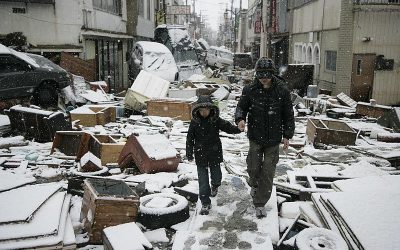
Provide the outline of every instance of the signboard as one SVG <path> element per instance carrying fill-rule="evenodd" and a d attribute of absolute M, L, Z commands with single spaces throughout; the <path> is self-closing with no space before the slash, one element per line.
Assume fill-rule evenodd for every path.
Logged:
<path fill-rule="evenodd" d="M 190 5 L 174 5 L 170 6 L 167 6 L 167 14 L 170 15 L 190 15 Z"/>

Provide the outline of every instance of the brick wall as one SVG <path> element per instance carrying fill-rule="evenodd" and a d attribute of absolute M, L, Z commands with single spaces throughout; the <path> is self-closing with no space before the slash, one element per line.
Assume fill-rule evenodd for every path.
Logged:
<path fill-rule="evenodd" d="M 348 95 L 350 95 L 351 79 L 352 68 L 353 50 L 353 5 L 352 1 L 346 0 L 341 0 L 340 26 L 339 31 L 338 51 L 337 53 L 336 72 L 337 79 L 336 84 L 336 91 L 332 94 L 337 94 L 343 92 Z"/>
<path fill-rule="evenodd" d="M 84 60 L 64 52 L 62 52 L 61 55 L 60 66 L 72 74 L 84 77 L 86 81 L 95 81 L 96 79 L 96 63 L 94 59 L 88 60 Z"/>

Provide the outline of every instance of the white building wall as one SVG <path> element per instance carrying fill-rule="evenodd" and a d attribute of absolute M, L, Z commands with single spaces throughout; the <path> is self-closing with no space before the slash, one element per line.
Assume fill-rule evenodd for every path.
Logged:
<path fill-rule="evenodd" d="M 27 38 L 28 42 L 37 45 L 62 45 L 66 44 L 75 45 L 79 45 L 79 34 L 83 23 L 82 18 L 82 7 L 81 0 L 56 0 L 54 8 L 52 4 L 21 3 L 15 2 L 0 2 L 0 34 L 6 34 L 14 32 L 22 32 Z M 12 13 L 12 7 L 22 8 L 26 8 L 26 14 L 18 14 Z"/>

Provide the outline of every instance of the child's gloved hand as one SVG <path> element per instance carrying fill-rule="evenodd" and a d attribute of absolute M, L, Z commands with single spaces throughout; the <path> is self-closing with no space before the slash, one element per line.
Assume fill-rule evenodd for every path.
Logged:
<path fill-rule="evenodd" d="M 191 155 L 186 155 L 186 160 L 190 162 L 192 162 L 194 159 L 195 158 Z"/>

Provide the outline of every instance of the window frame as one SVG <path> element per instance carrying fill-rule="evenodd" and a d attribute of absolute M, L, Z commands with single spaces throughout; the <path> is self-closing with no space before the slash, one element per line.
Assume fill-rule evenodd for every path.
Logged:
<path fill-rule="evenodd" d="M 326 50 L 325 53 L 325 67 L 324 67 L 326 72 L 336 72 L 337 68 L 337 51 L 335 50 Z M 334 55 L 335 60 L 331 62 L 328 62 L 328 60 L 332 60 L 333 59 L 332 56 Z M 333 65 L 334 66 L 334 70 L 333 67 Z M 334 65 L 333 64 L 334 62 Z"/>

